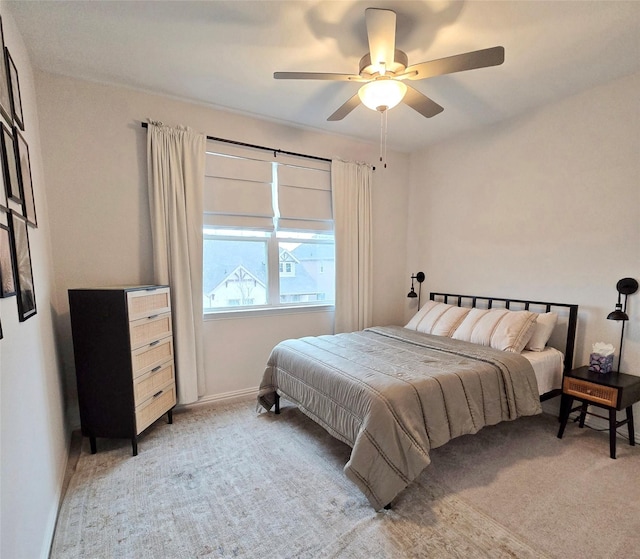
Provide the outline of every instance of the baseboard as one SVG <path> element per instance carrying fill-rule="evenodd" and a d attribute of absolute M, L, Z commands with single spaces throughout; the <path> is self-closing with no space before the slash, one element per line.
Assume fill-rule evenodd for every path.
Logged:
<path fill-rule="evenodd" d="M 258 392 L 258 387 L 253 387 L 251 388 L 204 396 L 198 399 L 198 401 L 193 403 L 178 405 L 176 409 L 187 409 L 193 407 L 198 407 L 198 406 L 241 399 L 257 398 Z"/>
<path fill-rule="evenodd" d="M 40 556 L 43 559 L 47 559 L 50 555 L 56 528 L 58 517 L 66 490 L 67 480 L 67 469 L 69 468 L 71 449 L 71 434 L 69 434 L 66 442 L 67 452 L 63 453 L 62 461 L 65 462 L 61 468 L 61 477 L 59 480 L 55 502 L 55 506 L 52 507 L 45 525 L 45 535 Z"/>

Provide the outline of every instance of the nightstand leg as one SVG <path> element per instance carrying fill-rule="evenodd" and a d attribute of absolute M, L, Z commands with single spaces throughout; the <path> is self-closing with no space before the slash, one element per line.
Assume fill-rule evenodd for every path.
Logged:
<path fill-rule="evenodd" d="M 583 428 L 584 426 L 587 411 L 588 407 L 588 403 L 587 402 L 583 402 L 582 404 L 579 423 L 579 428 Z"/>
<path fill-rule="evenodd" d="M 97 450 L 96 441 L 96 437 L 89 437 L 90 439 L 90 444 L 91 454 L 96 454 Z"/>
<path fill-rule="evenodd" d="M 563 394 L 561 397 L 561 421 L 557 437 L 561 439 L 563 435 L 570 413 L 571 408 L 573 401 L 573 397 Z"/>
<path fill-rule="evenodd" d="M 628 425 L 629 444 L 632 446 L 635 446 L 635 433 L 634 428 L 633 411 L 632 406 L 626 407 L 626 414 Z"/>
<path fill-rule="evenodd" d="M 617 421 L 616 414 L 616 410 L 612 408 L 609 412 L 610 444 L 610 457 L 614 460 L 616 457 L 616 425 Z"/>

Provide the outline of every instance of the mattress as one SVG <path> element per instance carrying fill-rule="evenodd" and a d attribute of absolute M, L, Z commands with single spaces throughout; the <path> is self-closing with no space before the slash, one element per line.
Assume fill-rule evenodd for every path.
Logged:
<path fill-rule="evenodd" d="M 552 347 L 547 347 L 542 351 L 524 351 L 520 354 L 527 359 L 531 364 L 533 368 L 537 382 L 539 395 L 542 395 L 556 389 L 560 389 L 562 385 L 563 368 L 564 366 L 563 362 L 564 356 L 562 352 Z"/>

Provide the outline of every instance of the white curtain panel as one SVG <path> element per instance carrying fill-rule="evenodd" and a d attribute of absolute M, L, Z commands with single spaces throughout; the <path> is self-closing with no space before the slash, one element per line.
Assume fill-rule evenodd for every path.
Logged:
<path fill-rule="evenodd" d="M 204 392 L 203 340 L 202 267 L 203 241 L 202 233 L 203 213 L 203 191 L 205 171 L 206 137 L 188 128 L 174 128 L 149 122 L 147 135 L 148 185 L 153 243 L 154 282 L 171 286 L 172 309 L 178 402 L 184 404 L 195 402 Z"/>
<path fill-rule="evenodd" d="M 333 160 L 331 167 L 331 182 L 336 254 L 336 274 L 335 333 L 361 330 L 371 325 L 372 307 L 372 222 L 371 218 L 372 210 L 371 192 L 372 188 L 372 170 L 371 165 Z"/>

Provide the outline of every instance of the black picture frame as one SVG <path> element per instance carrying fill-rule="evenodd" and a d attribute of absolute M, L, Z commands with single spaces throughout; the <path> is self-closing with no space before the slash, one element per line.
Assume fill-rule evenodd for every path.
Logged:
<path fill-rule="evenodd" d="M 0 182 L 2 183 L 0 186 L 0 211 L 8 212 L 8 200 L 7 196 L 8 196 L 7 190 L 5 182 L 4 172 L 0 170 Z M 0 154 L 0 166 L 2 166 L 1 159 L 2 161 L 2 155 Z M 1 142 L 0 143 L 0 152 L 2 151 Z"/>
<path fill-rule="evenodd" d="M 4 298 L 16 295 L 15 273 L 14 273 L 11 237 L 8 226 L 0 224 L 0 298 Z"/>
<path fill-rule="evenodd" d="M 8 122 L 12 122 L 11 93 L 5 48 L 4 37 L 2 26 L 2 20 L 0 16 L 0 45 L 2 49 L 0 59 L 0 113 L 6 118 Z"/>
<path fill-rule="evenodd" d="M 7 195 L 8 199 L 12 200 L 22 205 L 22 196 L 20 188 L 20 181 L 18 171 L 18 167 L 13 134 L 11 129 L 8 128 L 4 122 L 1 122 L 2 130 L 0 136 L 2 147 L 2 166 Z"/>
<path fill-rule="evenodd" d="M 28 232 L 28 226 L 26 218 L 14 210 L 10 210 L 10 214 L 9 225 L 12 239 L 13 253 L 13 262 L 15 273 L 19 322 L 23 322 L 37 313 L 35 292 L 34 287 Z"/>
<path fill-rule="evenodd" d="M 25 129 L 20 89 L 19 78 L 17 68 L 13 60 L 7 47 L 5 47 L 6 59 L 6 63 L 8 71 L 11 96 L 11 103 L 13 119 L 19 128 L 24 131 Z"/>
<path fill-rule="evenodd" d="M 37 222 L 34 196 L 30 163 L 29 148 L 25 139 L 18 129 L 13 127 L 14 149 L 19 181 L 19 185 L 22 201 L 23 215 L 32 226 L 37 227 Z"/>

